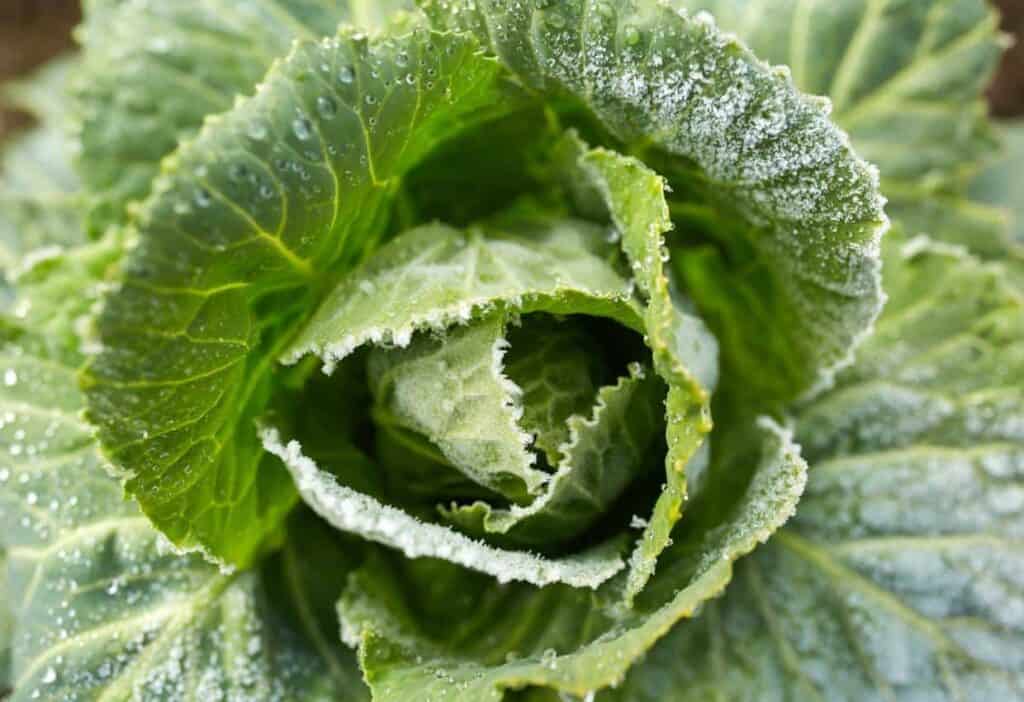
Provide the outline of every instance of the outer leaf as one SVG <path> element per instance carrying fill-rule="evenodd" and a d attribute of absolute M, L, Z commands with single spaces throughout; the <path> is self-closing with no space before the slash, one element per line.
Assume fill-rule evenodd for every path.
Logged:
<path fill-rule="evenodd" d="M 858 153 L 881 169 L 883 192 L 891 199 L 890 213 L 912 228 L 989 254 L 998 253 L 1006 244 L 1005 229 L 978 211 L 978 205 L 962 199 L 966 179 L 994 153 L 998 143 L 988 121 L 984 93 L 1006 43 L 998 33 L 998 14 L 986 0 L 781 0 L 766 7 L 744 0 L 698 0 L 673 4 L 711 11 L 723 28 L 736 32 L 762 59 L 790 66 L 795 84 L 809 93 L 829 96 L 833 107 L 832 118 L 848 132 Z M 951 222 L 949 209 L 960 220 Z"/>
<path fill-rule="evenodd" d="M 567 421 L 568 437 L 559 449 L 562 456 L 544 494 L 525 507 L 514 505 L 507 509 L 493 509 L 488 503 L 477 501 L 471 505 L 444 510 L 445 516 L 471 534 L 497 533 L 513 543 L 538 545 L 551 544 L 556 538 L 569 539 L 582 533 L 596 522 L 634 479 L 650 466 L 649 453 L 663 423 L 655 410 L 664 391 L 660 384 L 636 365 L 628 378 L 621 378 L 617 384 L 599 389 L 595 406 L 589 415 L 573 415 Z"/>
<path fill-rule="evenodd" d="M 1011 261 L 1019 268 L 1024 264 L 1024 211 L 1021 204 L 1024 200 L 1024 189 L 1017 165 L 1024 156 L 1024 127 L 1016 123 L 996 125 L 1001 151 L 971 175 L 964 188 L 950 192 L 937 193 L 926 199 L 910 205 L 899 202 L 891 209 L 907 231 L 924 233 L 935 239 L 962 243 L 978 255 Z"/>
<path fill-rule="evenodd" d="M 145 513 L 179 546 L 204 549 L 229 562 L 245 565 L 296 499 L 289 477 L 275 458 L 265 456 L 252 423 L 267 405 L 272 362 L 333 278 L 349 270 L 382 233 L 382 224 L 398 179 L 437 145 L 495 111 L 512 109 L 498 85 L 498 66 L 478 54 L 472 41 L 435 34 L 421 33 L 372 43 L 350 37 L 297 45 L 289 59 L 272 70 L 257 95 L 206 127 L 168 163 L 157 191 L 142 210 L 137 245 L 127 258 L 121 288 L 109 298 L 99 322 L 104 349 L 84 375 L 92 421 L 98 424 L 105 452 L 128 473 L 128 491 L 138 497 Z"/>
<path fill-rule="evenodd" d="M 262 431 L 262 439 L 266 449 L 281 459 L 291 472 L 300 493 L 308 505 L 336 528 L 399 550 L 408 558 L 439 558 L 492 575 L 501 582 L 524 581 L 543 586 L 553 583 L 565 583 L 572 586 L 595 588 L 621 570 L 624 564 L 616 552 L 618 547 L 613 543 L 586 553 L 555 560 L 551 560 L 523 552 L 501 550 L 467 537 L 446 527 L 422 522 L 399 509 L 381 503 L 369 495 L 362 494 L 341 484 L 302 453 L 301 445 L 294 440 L 284 445 L 277 430 L 272 428 Z"/>
<path fill-rule="evenodd" d="M 766 423 L 766 448 L 755 477 L 733 511 L 712 531 L 690 534 L 676 543 L 636 609 L 620 608 L 622 578 L 593 593 L 557 586 L 538 589 L 525 585 L 496 586 L 493 581 L 440 561 L 400 562 L 376 559 L 356 573 L 339 606 L 345 640 L 360 643 L 360 658 L 375 700 L 431 702 L 438 700 L 475 702 L 505 699 L 506 691 L 530 685 L 542 686 L 581 696 L 619 681 L 633 663 L 680 618 L 691 616 L 703 601 L 718 594 L 729 580 L 732 561 L 751 550 L 791 515 L 803 486 L 805 467 L 785 433 Z"/>
<path fill-rule="evenodd" d="M 17 627 L 13 652 L 14 700 L 183 700 L 202 695 L 259 700 L 308 700 L 365 699 L 357 677 L 343 651 L 320 650 L 337 661 L 331 668 L 284 618 L 277 603 L 267 600 L 261 573 L 224 574 L 196 557 L 176 555 L 133 504 L 123 500 L 120 486 L 104 469 L 90 430 L 78 417 L 84 400 L 74 389 L 76 354 L 54 355 L 28 334 L 7 326 L 0 358 L 4 376 L 0 438 L 5 459 L 0 467 L 0 517 L 6 526 L 0 544 L 7 549 L 11 577 L 10 602 L 16 606 Z"/>
<path fill-rule="evenodd" d="M 1024 302 L 999 266 L 982 264 L 960 252 L 916 240 L 889 243 L 885 271 L 890 300 L 874 337 L 862 347 L 860 361 L 840 378 L 836 388 L 798 414 L 797 429 L 815 465 L 796 519 L 740 567 L 735 584 L 699 620 L 679 627 L 609 700 L 671 700 L 745 699 L 754 691 L 758 700 L 971 700 L 1020 699 L 1024 693 L 1024 665 L 1019 654 L 1024 644 L 1024 436 L 1024 394 L 1018 381 L 1024 372 Z"/>
<path fill-rule="evenodd" d="M 738 269 L 758 265 L 778 277 L 785 316 L 773 331 L 784 336 L 798 360 L 773 371 L 784 371 L 789 397 L 828 377 L 829 369 L 848 361 L 849 352 L 879 310 L 881 298 L 877 270 L 877 242 L 886 225 L 875 172 L 852 153 L 845 136 L 832 126 L 820 102 L 801 97 L 786 76 L 760 62 L 737 40 L 724 36 L 704 16 L 693 19 L 654 0 L 602 2 L 576 0 L 554 3 L 503 2 L 499 0 L 422 0 L 421 5 L 436 24 L 473 31 L 526 84 L 538 90 L 567 92 L 588 108 L 617 138 L 667 162 L 659 170 L 673 175 L 673 186 L 732 225 L 726 243 Z M 828 328 L 806 337 L 824 318 L 832 321 Z M 759 379 L 752 374 L 744 380 L 755 384 Z"/>
<path fill-rule="evenodd" d="M 333 35 L 339 23 L 352 23 L 368 30 L 378 27 L 387 14 L 409 4 L 400 0 L 345 0 L 331 4 L 307 0 L 259 0 L 247 4 L 228 0 L 199 0 L 195 2 L 143 3 L 114 0 L 90 0 L 86 4 L 86 20 L 78 35 L 85 49 L 85 63 L 77 79 L 82 150 L 76 166 L 93 198 L 90 227 L 98 230 L 123 216 L 125 204 L 148 195 L 162 159 L 197 132 L 205 117 L 229 110 L 238 95 L 249 94 L 274 60 L 286 55 L 294 39 L 312 40 Z"/>

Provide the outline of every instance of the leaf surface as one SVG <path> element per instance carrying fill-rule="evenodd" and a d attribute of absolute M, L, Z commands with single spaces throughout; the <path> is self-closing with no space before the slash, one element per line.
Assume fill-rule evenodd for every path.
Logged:
<path fill-rule="evenodd" d="M 769 13 L 761 5 L 740 0 L 701 0 L 683 3 L 688 9 L 710 11 L 724 29 L 737 33 L 763 60 L 790 67 L 794 83 L 802 90 L 830 98 L 833 119 L 847 131 L 858 153 L 880 169 L 883 191 L 890 201 L 889 213 L 914 231 L 961 244 L 988 256 L 1000 252 L 1007 244 L 1005 227 L 979 211 L 981 204 L 964 198 L 970 176 L 998 153 L 998 137 L 987 118 L 988 110 L 984 95 L 1006 44 L 998 30 L 998 13 L 986 0 L 927 0 L 915 3 L 898 0 L 784 0 L 772 3 Z"/>
<path fill-rule="evenodd" d="M 499 84 L 498 67 L 465 38 L 420 32 L 373 42 L 350 34 L 318 43 L 302 42 L 269 74 L 258 93 L 220 119 L 208 123 L 196 138 L 168 161 L 156 191 L 141 211 L 137 243 L 124 262 L 121 284 L 107 300 L 98 323 L 104 348 L 82 377 L 106 455 L 126 473 L 128 490 L 171 541 L 238 565 L 246 565 L 297 499 L 286 470 L 260 446 L 253 422 L 264 411 L 272 391 L 274 362 L 335 279 L 354 267 L 382 235 L 388 207 L 401 176 L 434 147 L 495 111 L 512 109 Z"/>
<path fill-rule="evenodd" d="M 602 387 L 598 392 L 596 403 L 590 413 L 571 415 L 566 421 L 568 436 L 558 449 L 562 457 L 544 492 L 527 506 L 512 505 L 509 509 L 494 508 L 482 501 L 443 510 L 444 516 L 472 535 L 499 534 L 513 543 L 542 545 L 554 541 L 556 534 L 567 540 L 583 532 L 608 513 L 610 507 L 636 477 L 650 467 L 649 453 L 664 423 L 657 411 L 664 387 L 637 365 L 630 376 L 621 378 L 615 385 Z"/>
<path fill-rule="evenodd" d="M 375 699 L 387 702 L 448 700 L 453 701 L 505 700 L 507 690 L 536 685 L 581 696 L 613 684 L 679 619 L 692 616 L 701 603 L 721 592 L 730 577 L 732 561 L 754 548 L 792 514 L 804 484 L 805 466 L 785 432 L 766 422 L 763 427 L 764 449 L 753 479 L 734 509 L 712 530 L 688 535 L 667 551 L 648 591 L 634 609 L 621 607 L 625 577 L 618 578 L 594 592 L 553 585 L 539 589 L 525 584 L 496 585 L 492 579 L 475 575 L 443 561 L 403 561 L 384 558 L 372 559 L 356 572 L 339 605 L 344 640 L 359 644 L 361 664 Z"/>
<path fill-rule="evenodd" d="M 875 336 L 862 347 L 859 361 L 840 376 L 835 388 L 797 413 L 797 432 L 813 468 L 796 516 L 768 545 L 740 564 L 733 585 L 697 620 L 678 626 L 607 700 L 664 700 L 744 699 L 754 689 L 762 700 L 969 700 L 1018 699 L 1024 692 L 1024 668 L 1019 654 L 1024 638 L 1024 588 L 1021 545 L 1024 532 L 1024 435 L 1020 429 L 1024 400 L 1018 379 L 1024 371 L 1024 302 L 1000 265 L 982 263 L 960 251 L 921 239 L 888 242 L 885 275 L 890 299 Z"/>
<path fill-rule="evenodd" d="M 669 177 L 673 188 L 711 211 L 713 219 L 730 223 L 729 228 L 716 227 L 737 271 L 757 267 L 759 275 L 775 276 L 778 309 L 769 322 L 790 348 L 789 358 L 771 359 L 773 373 L 750 374 L 743 379 L 750 384 L 763 382 L 757 375 L 778 379 L 771 389 L 786 400 L 828 379 L 831 370 L 849 361 L 849 352 L 880 310 L 877 241 L 887 225 L 875 171 L 852 152 L 847 138 L 831 123 L 821 103 L 801 95 L 788 77 L 762 63 L 738 40 L 720 32 L 706 14 L 691 17 L 660 2 L 607 2 L 509 3 L 496 0 L 422 0 L 421 5 L 435 25 L 471 31 L 530 88 L 546 93 L 569 94 L 610 132 L 643 156 L 645 162 Z"/>
<path fill-rule="evenodd" d="M 79 417 L 85 399 L 73 389 L 78 355 L 72 351 L 57 356 L 29 333 L 7 325 L 0 360 L 4 374 L 1 440 L 5 459 L 0 466 L 0 516 L 8 527 L 0 539 L 7 552 L 10 586 L 6 600 L 16 609 L 12 659 L 13 700 L 68 699 L 182 700 L 198 695 L 244 696 L 254 700 L 305 700 L 366 699 L 350 654 L 335 646 L 326 653 L 308 642 L 309 633 L 282 615 L 282 603 L 268 598 L 260 571 L 226 574 L 195 556 L 178 555 L 132 503 L 124 500 L 119 482 L 107 474 L 90 429 Z M 325 655 L 336 657 L 335 666 L 327 665 Z"/>
<path fill-rule="evenodd" d="M 295 440 L 284 443 L 276 429 L 267 428 L 261 434 L 265 448 L 281 459 L 289 469 L 304 501 L 318 514 L 338 529 L 399 550 L 408 558 L 443 558 L 447 561 L 494 576 L 499 582 L 524 581 L 540 586 L 563 583 L 576 587 L 596 588 L 625 566 L 614 543 L 562 559 L 549 559 L 518 551 L 505 551 L 474 540 L 444 526 L 423 522 L 397 508 L 383 504 L 371 496 L 360 493 L 342 484 L 302 453 L 301 445 Z"/>
<path fill-rule="evenodd" d="M 86 4 L 85 21 L 77 32 L 86 60 L 76 76 L 76 115 L 82 147 L 76 166 L 91 197 L 88 227 L 97 231 L 122 218 L 129 203 L 145 198 L 159 173 L 161 160 L 197 133 L 206 118 L 229 110 L 239 95 L 249 95 L 274 61 L 286 57 L 294 40 L 312 40 L 334 35 L 339 24 L 348 23 L 369 31 L 379 28 L 387 14 L 408 4 L 399 0 L 346 0 L 332 4 L 308 0 L 259 0 L 249 3 L 215 0 L 181 3 L 139 3 L 116 0 L 92 0 Z"/>

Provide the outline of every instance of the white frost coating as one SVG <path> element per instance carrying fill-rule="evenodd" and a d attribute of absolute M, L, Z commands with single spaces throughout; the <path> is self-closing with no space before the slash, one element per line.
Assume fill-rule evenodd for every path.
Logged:
<path fill-rule="evenodd" d="M 931 253 L 960 258 L 969 258 L 970 254 L 966 247 L 960 245 L 936 241 L 925 235 L 921 234 L 914 237 L 901 246 L 900 253 L 904 259 L 912 259 L 924 253 Z"/>
<path fill-rule="evenodd" d="M 533 442 L 533 436 L 522 428 L 520 423 L 524 413 L 524 409 L 521 400 L 523 393 L 522 389 L 505 374 L 504 357 L 511 345 L 503 335 L 496 339 L 492 348 L 491 361 L 491 372 L 503 391 L 504 405 L 509 411 L 509 416 L 511 420 L 511 430 L 519 439 L 521 446 L 525 449 L 526 461 L 525 469 L 535 465 L 537 460 L 537 455 L 529 450 Z M 544 474 L 542 484 L 547 483 L 550 479 L 550 475 Z"/>
<path fill-rule="evenodd" d="M 717 560 L 733 561 L 751 552 L 759 544 L 764 543 L 793 516 L 807 483 L 807 465 L 800 455 L 800 446 L 795 443 L 792 430 L 781 426 L 769 417 L 762 416 L 757 419 L 757 426 L 767 437 L 765 452 L 741 502 L 735 509 L 726 529 L 713 537 L 719 543 L 703 556 L 696 572 L 708 571 Z"/>
<path fill-rule="evenodd" d="M 44 263 L 61 257 L 64 252 L 64 248 L 58 245 L 48 245 L 33 250 L 25 254 L 21 259 L 12 274 L 14 281 L 17 282 L 19 278 L 29 273 L 38 266 Z"/>
<path fill-rule="evenodd" d="M 264 448 L 280 458 L 288 468 L 304 501 L 317 513 L 337 528 L 401 551 L 410 558 L 432 557 L 441 559 L 494 576 L 501 582 L 521 581 L 540 586 L 561 583 L 576 587 L 596 588 L 624 568 L 624 561 L 619 557 L 575 556 L 552 560 L 525 552 L 502 550 L 470 538 L 443 526 L 423 522 L 401 511 L 342 485 L 303 454 L 299 443 L 293 440 L 284 445 L 276 428 L 263 428 L 260 433 Z"/>

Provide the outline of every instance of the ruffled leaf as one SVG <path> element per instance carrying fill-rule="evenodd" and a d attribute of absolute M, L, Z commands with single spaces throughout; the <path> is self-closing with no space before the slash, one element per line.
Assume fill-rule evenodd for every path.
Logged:
<path fill-rule="evenodd" d="M 92 421 L 98 425 L 105 454 L 127 474 L 127 488 L 158 527 L 178 546 L 203 549 L 222 560 L 244 566 L 297 499 L 286 471 L 262 450 L 252 422 L 268 405 L 274 361 L 334 279 L 349 270 L 380 238 L 398 179 L 433 148 L 496 111 L 509 110 L 516 100 L 504 100 L 497 65 L 479 54 L 472 40 L 420 32 L 371 43 L 350 35 L 317 43 L 299 42 L 288 59 L 273 69 L 256 95 L 206 127 L 167 163 L 156 192 L 142 209 L 136 246 L 125 259 L 120 287 L 108 299 L 98 322 L 103 348 L 84 374 Z"/>
<path fill-rule="evenodd" d="M 365 343 L 406 346 L 414 333 L 423 330 L 441 331 L 453 324 L 464 323 L 490 309 L 499 308 L 527 313 L 540 311 L 608 316 L 636 330 L 642 327 L 630 280 L 609 260 L 615 253 L 599 228 L 579 221 L 535 219 L 462 232 L 442 225 L 431 225 L 407 232 L 374 254 L 368 263 L 333 289 L 282 357 L 290 364 L 310 353 L 323 359 L 328 368 Z"/>
<path fill-rule="evenodd" d="M 881 308 L 877 245 L 886 224 L 875 171 L 853 154 L 846 137 L 832 125 L 822 104 L 799 94 L 788 77 L 760 62 L 738 40 L 719 33 L 706 14 L 693 18 L 660 2 L 605 2 L 511 3 L 494 0 L 422 0 L 421 6 L 436 25 L 474 32 L 527 86 L 548 93 L 569 93 L 617 138 L 635 147 L 654 168 L 668 177 L 680 200 L 707 209 L 714 224 L 708 231 L 728 253 L 729 289 L 750 290 L 764 278 L 771 281 L 764 335 L 779 336 L 788 354 L 757 355 L 758 372 L 744 372 L 743 383 L 767 402 L 789 399 L 817 384 L 825 383 L 833 369 L 849 362 L 849 354 Z M 715 290 L 715 299 L 738 316 L 743 299 Z M 695 297 L 702 294 L 696 283 L 686 288 Z M 766 361 L 774 372 L 763 372 Z"/>
<path fill-rule="evenodd" d="M 873 699 L 985 700 L 1019 698 L 1024 692 L 1024 670 L 1018 653 L 1024 644 L 1024 450 L 1024 395 L 1018 380 L 1024 372 L 1024 302 L 1001 266 L 983 264 L 959 251 L 920 240 L 888 243 L 885 270 L 890 302 L 878 324 L 878 333 L 862 347 L 858 363 L 839 377 L 836 388 L 797 413 L 797 432 L 814 467 L 796 518 L 767 545 L 742 564 L 722 601 L 711 604 L 699 620 L 681 625 L 608 698 L 634 702 L 665 699 L 698 700 L 741 697 L 756 689 L 760 699 L 856 700 Z"/>
<path fill-rule="evenodd" d="M 629 377 L 620 378 L 617 384 L 601 388 L 597 394 L 597 402 L 588 414 L 575 414 L 566 419 L 567 439 L 560 447 L 561 460 L 544 493 L 526 506 L 513 505 L 507 509 L 493 508 L 489 503 L 478 501 L 470 505 L 442 510 L 445 517 L 473 535 L 498 534 L 511 543 L 539 545 L 551 543 L 555 538 L 570 539 L 594 525 L 631 483 L 650 468 L 651 462 L 648 454 L 664 424 L 656 409 L 664 392 L 664 387 L 637 365 Z"/>
<path fill-rule="evenodd" d="M 505 375 L 501 360 L 508 346 L 505 316 L 498 313 L 451 331 L 441 341 L 420 336 L 406 349 L 374 353 L 369 360 L 370 383 L 376 399 L 375 418 L 378 426 L 396 426 L 423 436 L 442 453 L 445 459 L 474 482 L 514 500 L 521 501 L 538 492 L 550 476 L 535 467 L 536 457 L 529 449 L 532 437 L 518 424 L 523 411 L 519 399 L 521 392 Z"/>
<path fill-rule="evenodd" d="M 345 641 L 360 644 L 360 660 L 376 701 L 391 702 L 414 700 L 418 702 L 504 700 L 508 690 L 535 685 L 581 696 L 619 682 L 630 667 L 680 619 L 691 616 L 704 601 L 719 594 L 729 580 L 732 562 L 756 547 L 792 514 L 804 485 L 806 467 L 787 434 L 770 423 L 763 424 L 764 449 L 755 476 L 735 506 L 714 529 L 686 535 L 664 555 L 658 573 L 634 609 L 621 607 L 622 577 L 593 593 L 555 585 L 539 589 L 526 585 L 497 586 L 493 580 L 440 561 L 402 561 L 375 557 L 356 572 L 339 605 Z"/>
<path fill-rule="evenodd" d="M 151 190 L 153 180 L 160 172 L 160 162 L 181 143 L 193 137 L 206 118 L 232 108 L 237 95 L 249 95 L 273 62 L 287 55 L 294 40 L 313 40 L 334 35 L 339 24 L 350 23 L 368 31 L 379 27 L 390 12 L 408 6 L 400 0 L 346 0 L 332 4 L 305 0 L 263 0 L 241 4 L 228 0 L 204 0 L 186 3 L 141 3 L 112 0 L 88 0 L 78 37 L 84 48 L 85 63 L 76 76 L 77 119 L 82 149 L 76 164 L 90 198 L 89 228 L 100 230 L 123 217 L 128 203 L 143 199 Z"/>
<path fill-rule="evenodd" d="M 563 583 L 576 587 L 596 588 L 625 566 L 618 554 L 618 545 L 613 542 L 588 552 L 559 559 L 549 559 L 524 552 L 502 550 L 472 539 L 444 526 L 422 522 L 405 512 L 345 486 L 303 454 L 300 444 L 294 440 L 284 444 L 276 429 L 266 428 L 261 435 L 265 448 L 283 461 L 291 473 L 303 500 L 318 514 L 338 529 L 401 551 L 408 558 L 442 558 L 449 562 L 494 576 L 499 582 L 524 581 L 540 586 Z"/>

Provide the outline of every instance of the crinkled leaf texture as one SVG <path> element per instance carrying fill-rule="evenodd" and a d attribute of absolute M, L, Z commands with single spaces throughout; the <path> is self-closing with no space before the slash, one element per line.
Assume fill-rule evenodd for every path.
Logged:
<path fill-rule="evenodd" d="M 711 26 L 651 2 L 591 16 L 578 34 L 581 3 L 568 1 L 548 10 L 518 5 L 508 13 L 485 2 L 473 9 L 437 4 L 426 8 L 440 29 L 462 27 L 473 36 L 418 30 L 369 39 L 348 32 L 316 43 L 302 40 L 267 75 L 254 95 L 213 119 L 165 161 L 153 193 L 143 205 L 117 290 L 108 297 L 98 323 L 103 348 L 83 377 L 91 421 L 98 425 L 104 452 L 123 473 L 129 493 L 172 542 L 237 565 L 247 565 L 278 528 L 297 496 L 285 469 L 261 448 L 252 422 L 266 410 L 275 386 L 277 358 L 295 359 L 296 340 L 314 333 L 338 305 L 346 274 L 368 257 L 402 211 L 401 180 L 432 152 L 486 121 L 536 107 L 543 99 L 570 93 L 614 135 L 663 158 L 689 191 L 731 224 L 738 270 L 759 261 L 779 301 L 763 321 L 775 325 L 789 353 L 765 356 L 763 370 L 744 376 L 753 385 L 763 384 L 766 407 L 826 379 L 868 327 L 879 306 L 876 241 L 885 223 L 874 172 L 854 155 L 817 103 L 800 96 L 790 82 Z M 630 596 L 641 590 L 681 511 L 685 468 L 707 431 L 707 388 L 701 388 L 688 358 L 671 359 L 699 334 L 679 334 L 671 298 L 660 239 L 671 227 L 661 196 L 662 181 L 636 163 L 637 183 L 611 183 L 610 152 L 582 168 L 598 191 L 621 189 L 624 201 L 650 196 L 652 211 L 633 216 L 630 209 L 609 201 L 598 219 L 620 229 L 638 293 L 649 300 L 642 325 L 652 343 L 654 369 L 670 386 L 669 448 L 668 487 L 631 566 Z M 588 313 L 628 321 L 620 303 L 595 312 L 574 304 L 552 311 Z M 354 341 L 334 328 L 334 351 Z M 500 23 L 509 31 L 498 38 L 484 30 Z M 697 65 L 708 68 L 707 80 L 694 80 Z"/>
<path fill-rule="evenodd" d="M 98 323 L 105 348 L 84 374 L 92 420 L 98 424 L 106 453 L 128 472 L 127 487 L 162 531 L 180 546 L 203 549 L 228 562 L 245 565 L 296 501 L 289 477 L 276 458 L 264 454 L 252 422 L 265 409 L 272 386 L 271 366 L 331 277 L 363 256 L 380 235 L 399 176 L 467 123 L 484 120 L 501 94 L 496 63 L 480 55 L 473 41 L 435 34 L 418 33 L 371 43 L 348 35 L 318 43 L 298 42 L 289 59 L 273 69 L 255 96 L 201 131 L 196 140 L 177 153 L 142 212 L 136 245 L 125 261 L 118 293 L 109 297 Z"/>
<path fill-rule="evenodd" d="M 401 235 L 340 284 L 286 356 L 292 360 L 314 351 L 330 364 L 343 363 L 363 342 L 383 345 L 369 365 L 379 412 L 407 428 L 427 433 L 453 465 L 466 455 L 476 455 L 466 466 L 484 467 L 496 446 L 510 453 L 523 447 L 515 431 L 507 437 L 489 413 L 463 412 L 480 394 L 461 390 L 478 372 L 499 393 L 503 374 L 492 367 L 509 315 L 540 311 L 600 315 L 645 332 L 654 372 L 632 365 L 629 376 L 601 389 L 590 417 L 591 436 L 584 416 L 567 419 L 577 443 L 562 444 L 566 461 L 531 505 L 500 511 L 481 501 L 470 507 L 486 532 L 488 519 L 514 524 L 543 514 L 548 504 L 578 494 L 587 474 L 602 470 L 602 459 L 643 463 L 641 454 L 616 456 L 600 430 L 600 418 L 630 385 L 650 382 L 653 391 L 667 392 L 665 483 L 631 557 L 629 571 L 611 579 L 597 552 L 583 552 L 563 561 L 527 560 L 522 553 L 498 553 L 436 525 L 424 524 L 339 484 L 330 474 L 301 455 L 298 443 L 283 445 L 274 433 L 266 434 L 267 446 L 286 459 L 308 504 L 338 527 L 394 547 L 410 558 L 379 551 L 354 576 L 339 605 L 345 641 L 358 646 L 367 680 L 379 700 L 502 699 L 507 689 L 535 685 L 580 695 L 612 684 L 677 621 L 690 615 L 728 581 L 732 561 L 751 550 L 792 514 L 804 483 L 805 467 L 787 433 L 765 420 L 758 436 L 763 442 L 753 478 L 728 512 L 673 544 L 669 536 L 680 517 L 686 490 L 685 470 L 706 436 L 709 393 L 715 382 L 717 347 L 698 320 L 685 312 L 670 288 L 660 234 L 669 227 L 662 179 L 638 162 L 604 150 L 589 150 L 571 135 L 565 145 L 574 157 L 573 168 L 614 222 L 618 236 L 604 237 L 583 222 L 500 220 L 468 235 L 435 225 Z M 613 265 L 617 248 L 635 279 L 635 290 Z M 594 458 L 573 451 L 585 440 L 596 441 Z M 437 398 L 436 377 L 452 380 L 452 390 Z M 659 422 L 641 418 L 633 425 L 649 433 Z M 511 387 L 505 407 L 513 406 L 519 394 Z M 435 340 L 422 332 L 445 333 Z M 527 414 L 516 407 L 515 421 Z M 487 310 L 474 320 L 473 309 Z"/>
<path fill-rule="evenodd" d="M 877 173 L 852 153 L 847 138 L 832 125 L 821 103 L 798 94 L 788 76 L 761 62 L 739 41 L 719 31 L 706 13 L 692 17 L 661 2 L 592 2 L 580 0 L 543 4 L 498 1 L 422 0 L 424 11 L 439 26 L 466 29 L 482 39 L 525 84 L 536 90 L 571 94 L 617 138 L 633 145 L 663 173 L 689 206 L 704 212 L 716 224 L 708 234 L 719 237 L 734 266 L 729 295 L 715 291 L 718 316 L 741 316 L 750 306 L 741 291 L 761 285 L 768 289 L 751 292 L 768 300 L 757 337 L 777 338 L 779 343 L 757 349 L 759 372 L 743 375 L 749 389 L 766 407 L 827 383 L 833 370 L 849 361 L 850 352 L 878 312 L 881 304 L 877 246 L 887 223 L 877 189 Z M 689 243 L 700 243 L 703 233 L 680 231 L 676 236 Z M 729 343 L 727 354 L 742 354 L 743 344 Z M 703 305 L 700 287 L 699 283 L 687 289 Z"/>
<path fill-rule="evenodd" d="M 81 340 L 71 328 L 90 297 L 63 292 L 47 305 L 33 305 L 21 319 L 3 316 L 0 362 L 4 370 L 0 399 L 0 519 L 5 526 L 0 542 L 6 557 L 4 606 L 14 614 L 9 669 L 13 700 L 52 699 L 186 700 L 198 696 L 260 700 L 357 700 L 367 698 L 351 653 L 334 643 L 332 618 L 322 618 L 321 585 L 309 579 L 320 561 L 335 563 L 330 598 L 342 587 L 344 572 L 355 560 L 319 531 L 324 527 L 295 519 L 281 555 L 255 571 L 227 573 L 194 556 L 180 555 L 123 494 L 119 481 L 110 475 L 99 454 L 92 428 L 81 419 L 85 399 L 75 388 L 75 375 L 83 359 L 79 349 Z M 103 245 L 81 245 L 19 281 L 14 309 L 22 309 L 24 300 L 49 299 L 54 293 L 94 285 L 98 274 L 82 262 L 102 258 Z"/>
<path fill-rule="evenodd" d="M 998 13 L 986 0 L 836 0 L 832 2 L 777 0 L 767 12 L 764 6 L 742 0 L 697 0 L 673 3 L 690 9 L 711 11 L 723 28 L 737 33 L 761 58 L 789 66 L 795 84 L 808 93 L 827 96 L 833 105 L 832 118 L 849 133 L 858 153 L 879 167 L 890 214 L 912 232 L 963 245 L 980 254 L 992 256 L 1003 254 L 1008 242 L 1006 221 L 968 188 L 971 178 L 1001 152 L 998 133 L 988 121 L 984 94 L 1007 41 L 998 33 Z"/>
<path fill-rule="evenodd" d="M 248 94 L 275 60 L 286 56 L 294 39 L 311 40 L 333 35 L 340 24 L 351 24 L 370 31 L 382 27 L 391 13 L 410 6 L 401 0 L 343 0 L 327 3 L 310 0 L 260 0 L 240 3 L 233 0 L 195 0 L 188 2 L 125 2 L 121 0 L 85 0 L 85 21 L 76 34 L 84 49 L 84 64 L 75 74 L 76 111 L 82 149 L 75 166 L 89 195 L 88 227 L 98 232 L 122 218 L 129 204 L 148 195 L 161 163 L 181 142 L 193 136 L 208 115 L 220 114 L 232 107 L 237 95 Z"/>
<path fill-rule="evenodd" d="M 731 563 L 763 541 L 793 513 L 804 485 L 806 467 L 787 433 L 767 421 L 763 425 L 763 452 L 753 480 L 734 508 L 714 529 L 682 537 L 662 556 L 657 575 L 634 607 L 622 607 L 623 578 L 592 592 L 556 585 L 540 588 L 520 584 L 498 585 L 493 579 L 472 574 L 441 560 L 399 560 L 382 553 L 357 570 L 339 604 L 344 639 L 359 646 L 361 664 L 375 698 L 388 701 L 503 700 L 508 690 L 537 685 L 581 696 L 621 681 L 628 668 L 681 618 L 691 616 L 705 600 L 720 593 L 730 579 Z"/>
<path fill-rule="evenodd" d="M 1024 694 L 1024 557 L 1024 393 L 1024 301 L 1001 265 L 981 263 L 960 250 L 918 238 L 907 241 L 895 238 L 886 245 L 885 274 L 890 301 L 874 335 L 862 348 L 857 364 L 841 375 L 834 389 L 796 413 L 796 431 L 812 466 L 806 493 L 793 520 L 764 547 L 742 562 L 724 598 L 709 605 L 699 619 L 681 624 L 631 673 L 623 687 L 598 699 L 643 701 L 729 699 L 788 700 L 1016 700 Z"/>
<path fill-rule="evenodd" d="M 76 374 L 84 361 L 83 348 L 93 341 L 87 321 L 106 278 L 122 250 L 116 231 L 94 243 L 86 242 L 78 225 L 82 210 L 13 232 L 12 248 L 22 254 L 14 284 L 0 314 L 0 366 L 4 367 L 0 389 L 0 542 L 0 690 L 12 700 L 182 700 L 198 698 L 269 700 L 368 700 L 352 654 L 337 643 L 332 604 L 359 552 L 336 544 L 335 537 L 307 513 L 294 516 L 281 551 L 256 571 L 224 573 L 196 556 L 178 554 L 124 493 L 100 456 L 93 428 L 83 421 L 84 397 L 77 389 Z M 18 96 L 43 122 L 38 131 L 50 140 L 64 114 L 64 76 L 69 66 L 60 62 L 18 90 Z M 43 161 L 23 161 L 20 143 L 5 153 L 5 168 L 24 168 L 19 176 L 33 174 L 29 164 L 47 164 L 43 172 L 52 177 L 71 172 L 67 143 L 54 139 Z M 317 563 L 328 560 L 335 564 L 332 574 L 313 578 Z M 43 187 L 18 194 L 30 198 L 53 198 Z M 3 171 L 4 188 L 23 182 Z"/>

